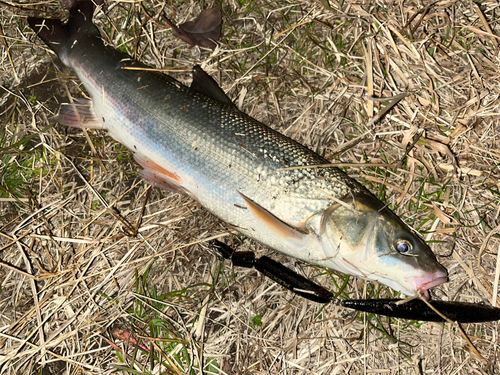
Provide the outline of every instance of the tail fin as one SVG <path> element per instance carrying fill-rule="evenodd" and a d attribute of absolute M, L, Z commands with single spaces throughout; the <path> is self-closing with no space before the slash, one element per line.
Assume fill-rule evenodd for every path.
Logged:
<path fill-rule="evenodd" d="M 50 48 L 61 58 L 65 50 L 70 47 L 81 35 L 87 35 L 98 36 L 99 32 L 92 22 L 92 18 L 94 10 L 94 4 L 92 0 L 76 0 L 70 10 L 70 16 L 67 24 L 63 24 L 60 19 L 51 19 L 35 18 L 29 17 L 28 22 L 30 26 L 39 36 L 45 43 Z"/>
<path fill-rule="evenodd" d="M 61 20 L 57 19 L 51 19 L 35 18 L 29 17 L 28 22 L 30 26 L 47 45 L 59 56 L 61 52 L 65 47 L 66 43 L 68 43 L 70 38 L 69 33 L 67 26 L 62 24 Z"/>

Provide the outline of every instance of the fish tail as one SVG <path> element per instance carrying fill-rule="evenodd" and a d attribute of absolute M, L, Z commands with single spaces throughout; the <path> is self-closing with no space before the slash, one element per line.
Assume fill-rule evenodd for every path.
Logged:
<path fill-rule="evenodd" d="M 63 24 L 61 20 L 57 19 L 48 19 L 29 17 L 28 22 L 30 26 L 47 45 L 59 56 L 64 49 L 70 38 L 69 33 L 67 26 Z"/>
<path fill-rule="evenodd" d="M 99 31 L 92 22 L 92 18 L 94 10 L 94 4 L 92 0 L 76 0 L 70 10 L 70 16 L 68 22 L 64 25 L 61 19 L 49 19 L 29 17 L 28 22 L 31 27 L 45 43 L 45 44 L 59 56 L 63 62 L 66 53 L 77 40 L 80 35 L 99 35 Z"/>

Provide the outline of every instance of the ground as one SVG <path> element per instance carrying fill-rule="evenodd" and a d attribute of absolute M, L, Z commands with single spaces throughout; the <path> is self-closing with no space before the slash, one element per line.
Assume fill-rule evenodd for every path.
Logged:
<path fill-rule="evenodd" d="M 216 236 L 235 247 L 274 257 L 346 299 L 399 297 L 392 289 L 308 265 L 283 256 L 239 235 L 186 196 L 150 188 L 140 177 L 130 152 L 101 131 L 84 131 L 60 126 L 55 120 L 61 104 L 86 95 L 73 71 L 64 67 L 28 27 L 26 16 L 67 17 L 62 3 L 42 2 L 0 2 L 0 38 L 2 43 L 0 78 L 0 372 L 8 374 L 160 374 L 490 374 L 499 373 L 499 322 L 462 325 L 483 360 L 478 357 L 453 325 L 392 319 L 311 302 L 292 294 L 252 270 L 233 268 L 216 257 L 207 242 Z M 188 84 L 192 65 L 199 64 L 212 75 L 241 110 L 327 157 L 365 185 L 426 239 L 442 264 L 449 270 L 450 282 L 433 290 L 434 298 L 499 305 L 499 184 L 500 6 L 496 0 L 473 1 L 280 1 L 249 0 L 212 2 L 146 0 L 142 2 L 106 1 L 95 22 L 108 43 Z M 222 34 L 216 51 L 191 47 L 174 37 L 163 16 L 178 24 L 195 18 L 202 8 L 220 5 L 223 19 Z M 407 95 L 379 121 L 371 121 L 401 92 Z"/>

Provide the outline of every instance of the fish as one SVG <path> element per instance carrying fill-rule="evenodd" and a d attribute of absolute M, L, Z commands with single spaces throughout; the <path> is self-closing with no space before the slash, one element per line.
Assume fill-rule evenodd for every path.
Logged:
<path fill-rule="evenodd" d="M 383 203 L 358 182 L 337 167 L 319 167 L 329 163 L 325 158 L 240 111 L 211 77 L 198 66 L 193 67 L 193 81 L 190 87 L 163 73 L 152 71 L 149 67 L 126 54 L 103 43 L 99 30 L 92 21 L 94 9 L 92 2 L 83 0 L 74 2 L 67 24 L 58 19 L 28 18 L 29 25 L 64 64 L 74 70 L 92 100 L 79 99 L 76 103 L 62 108 L 59 119 L 60 124 L 74 127 L 107 130 L 110 136 L 132 151 L 136 162 L 142 167 L 141 177 L 151 185 L 190 196 L 212 213 L 241 233 L 272 249 L 306 262 L 386 285 L 401 293 L 411 296 L 420 295 L 429 300 L 429 290 L 448 281 L 448 274 L 425 242 Z"/>

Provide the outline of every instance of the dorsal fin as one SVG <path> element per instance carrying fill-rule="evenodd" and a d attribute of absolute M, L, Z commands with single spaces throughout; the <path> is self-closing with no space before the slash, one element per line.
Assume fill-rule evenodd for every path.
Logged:
<path fill-rule="evenodd" d="M 195 65 L 192 70 L 193 78 L 191 85 L 191 89 L 203 95 L 219 102 L 233 106 L 234 104 L 230 99 L 219 86 L 215 80 L 202 69 L 199 65 Z"/>

